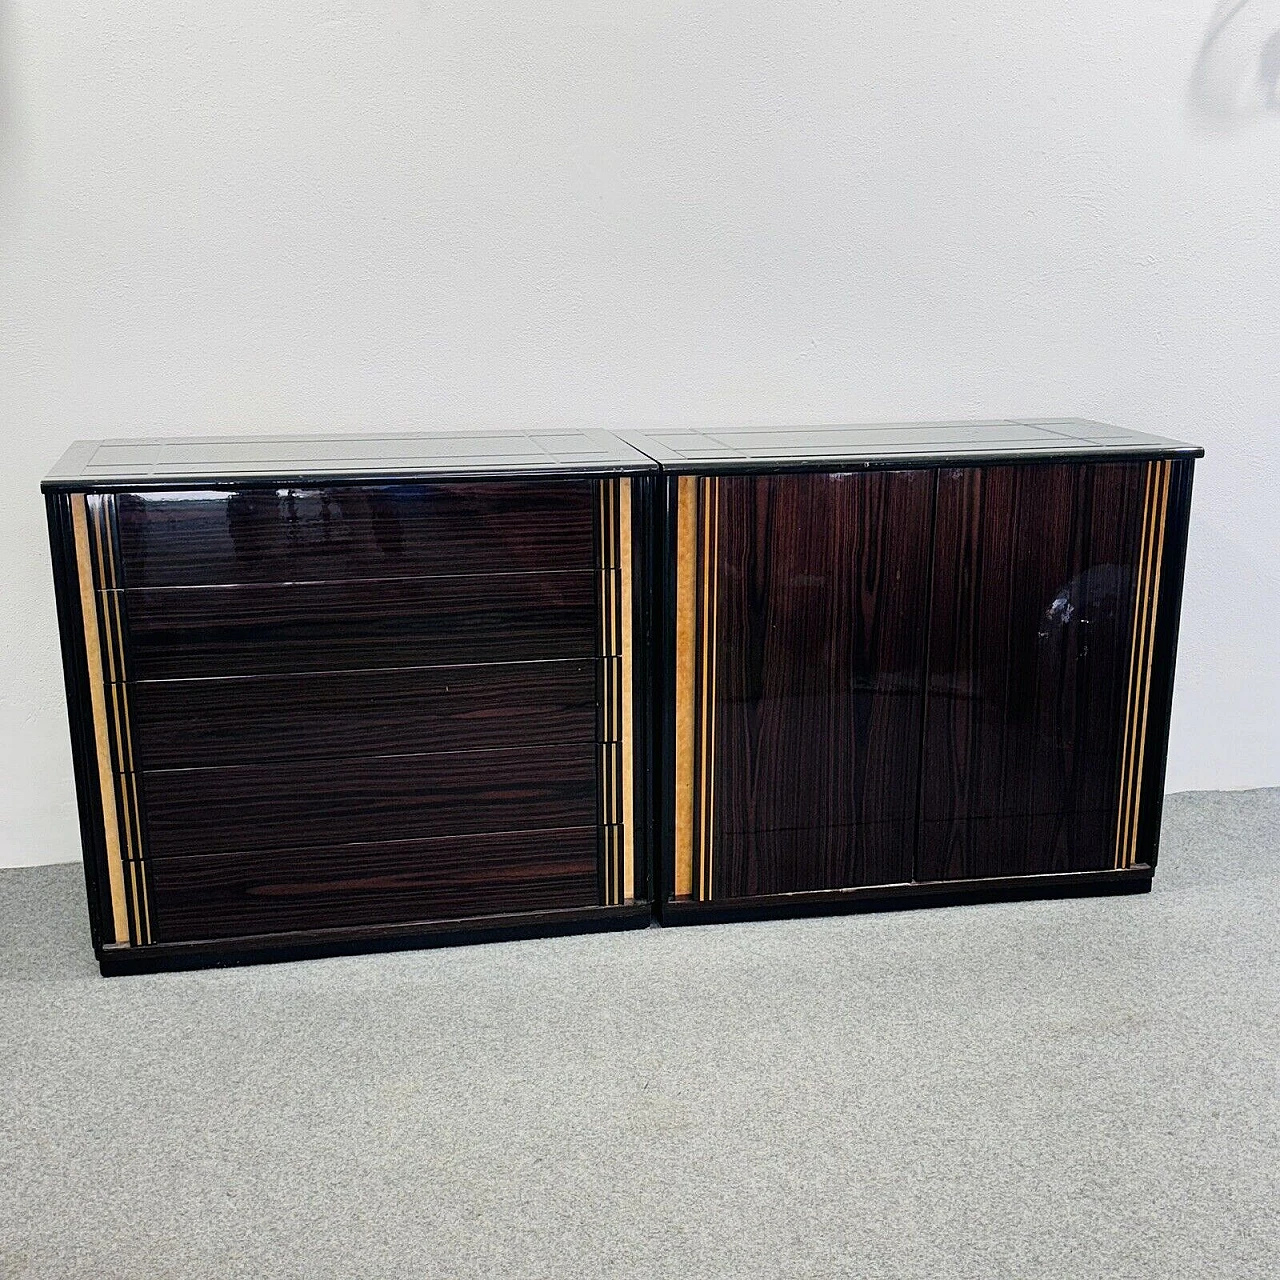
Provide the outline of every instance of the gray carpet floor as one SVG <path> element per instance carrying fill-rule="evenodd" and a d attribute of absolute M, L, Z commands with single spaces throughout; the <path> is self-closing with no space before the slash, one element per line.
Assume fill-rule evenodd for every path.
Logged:
<path fill-rule="evenodd" d="M 1280 1273 L 1277 1040 L 1280 790 L 1171 796 L 1160 870 L 1151 896 L 983 906 L 572 938 L 200 973 L 101 980 L 91 957 L 77 866 L 0 872 L 0 1277 L 829 1277 L 1274 1277 Z"/>

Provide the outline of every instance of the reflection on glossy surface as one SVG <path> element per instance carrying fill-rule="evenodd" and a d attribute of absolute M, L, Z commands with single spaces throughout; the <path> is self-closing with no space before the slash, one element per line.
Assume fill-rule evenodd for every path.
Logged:
<path fill-rule="evenodd" d="M 1145 462 L 949 470 L 940 475 L 925 747 L 919 879 L 936 879 L 1106 868 L 1112 866 L 1134 611 L 1134 587 L 1142 544 Z"/>
<path fill-rule="evenodd" d="M 916 799 L 933 472 L 917 471 L 722 477 L 718 480 L 718 586 L 715 616 L 714 876 L 716 897 L 910 880 L 911 848 L 898 831 L 882 840 L 885 829 L 913 819 Z M 812 839 L 779 839 L 776 832 L 816 832 Z"/>
<path fill-rule="evenodd" d="M 117 499 L 125 586 L 132 587 L 255 583 L 575 568 L 590 569 L 594 562 L 592 485 L 588 482 L 477 482 L 398 485 L 121 494 Z"/>

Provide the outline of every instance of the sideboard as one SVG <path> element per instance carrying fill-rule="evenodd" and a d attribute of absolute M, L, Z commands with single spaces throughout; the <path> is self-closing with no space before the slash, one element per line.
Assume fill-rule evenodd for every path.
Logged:
<path fill-rule="evenodd" d="M 561 932 L 678 923 L 1018 897 L 1145 891 L 1156 866 L 1195 446 L 1080 419 L 853 427 L 475 433 L 79 442 L 45 482 L 92 937 L 105 974 Z"/>
<path fill-rule="evenodd" d="M 655 785 L 658 908 L 664 923 L 938 903 L 969 899 L 1145 890 L 1156 863 L 1193 464 L 1199 448 L 1098 423 L 1069 419 L 794 429 L 770 428 L 626 433 L 629 440 L 663 467 L 657 521 L 661 575 L 653 716 L 662 746 Z"/>
<path fill-rule="evenodd" d="M 77 443 L 44 481 L 93 941 L 104 973 L 589 929 L 641 927 L 648 923 L 648 656 L 650 512 L 656 465 L 607 432 L 189 439 Z"/>

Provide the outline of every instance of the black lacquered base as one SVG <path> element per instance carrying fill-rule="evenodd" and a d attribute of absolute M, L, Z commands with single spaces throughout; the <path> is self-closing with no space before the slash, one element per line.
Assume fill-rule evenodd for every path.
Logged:
<path fill-rule="evenodd" d="M 700 902 L 689 899 L 670 899 L 659 907 L 663 926 L 691 925 L 738 921 L 777 919 L 946 906 L 964 903 L 988 903 L 1149 892 L 1155 868 L 1141 863 L 1126 869 L 978 880 L 900 884 Z"/>
<path fill-rule="evenodd" d="M 420 922 L 355 930 L 337 929 L 250 936 L 228 940 L 182 943 L 158 943 L 142 948 L 106 946 L 97 955 L 103 976 L 133 975 L 319 958 L 647 928 L 653 920 L 649 902 L 619 906 L 495 916 L 469 921 Z"/>

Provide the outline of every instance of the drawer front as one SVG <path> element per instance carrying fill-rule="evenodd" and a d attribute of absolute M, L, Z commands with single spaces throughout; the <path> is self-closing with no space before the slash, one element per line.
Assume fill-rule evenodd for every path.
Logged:
<path fill-rule="evenodd" d="M 331 762 L 320 768 L 309 763 L 143 772 L 139 778 L 146 819 L 148 855 L 153 859 L 207 853 L 232 853 L 377 840 L 392 840 L 588 825 L 597 822 L 597 749 L 593 746 L 561 746 L 515 751 L 480 751 L 392 757 L 363 757 Z"/>
<path fill-rule="evenodd" d="M 152 888 L 157 942 L 184 942 L 301 930 L 340 928 L 480 917 L 495 914 L 594 906 L 597 900 L 597 833 L 593 825 L 571 829 L 355 845 L 345 847 L 164 859 L 152 864 Z"/>
<path fill-rule="evenodd" d="M 452 483 L 244 490 L 232 492 L 120 494 L 117 498 L 120 562 L 125 587 L 217 585 L 447 575 L 502 571 L 537 572 L 547 568 L 592 569 L 594 486 L 586 481 L 541 483 L 472 481 Z"/>
<path fill-rule="evenodd" d="M 443 751 L 528 747 L 566 743 L 589 744 L 597 741 L 599 713 L 597 704 L 598 660 L 539 662 L 363 671 L 342 671 L 220 679 L 150 680 L 136 683 L 132 691 L 134 750 L 141 769 L 149 770 L 316 760 Z"/>
<path fill-rule="evenodd" d="M 590 570 L 549 573 L 215 587 L 129 589 L 123 592 L 135 680 L 386 668 L 465 663 L 591 658 L 597 647 L 597 575 Z"/>

